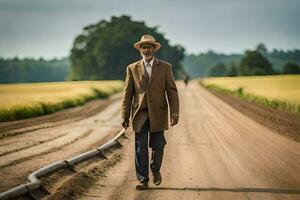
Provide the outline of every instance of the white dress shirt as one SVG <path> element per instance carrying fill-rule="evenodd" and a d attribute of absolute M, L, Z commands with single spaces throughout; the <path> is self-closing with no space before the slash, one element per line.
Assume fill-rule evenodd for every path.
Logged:
<path fill-rule="evenodd" d="M 151 76 L 153 63 L 154 61 L 154 55 L 152 59 L 148 64 L 148 61 L 147 63 L 145 59 L 143 59 L 144 65 L 148 73 L 150 79 Z"/>

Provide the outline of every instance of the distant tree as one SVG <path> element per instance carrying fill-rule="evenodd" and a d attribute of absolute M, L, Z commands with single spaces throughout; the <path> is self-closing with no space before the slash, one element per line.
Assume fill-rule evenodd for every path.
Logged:
<path fill-rule="evenodd" d="M 239 73 L 239 75 L 264 75 L 273 74 L 274 72 L 272 65 L 260 52 L 256 50 L 252 51 L 251 50 L 247 50 L 242 58 L 238 69 Z"/>
<path fill-rule="evenodd" d="M 256 52 L 257 51 L 262 54 L 262 55 L 266 57 L 268 53 L 268 50 L 265 44 L 263 43 L 259 43 L 256 48 Z"/>
<path fill-rule="evenodd" d="M 238 76 L 238 65 L 236 65 L 233 61 L 229 67 L 227 74 L 227 76 L 234 77 L 234 76 Z"/>
<path fill-rule="evenodd" d="M 283 67 L 282 73 L 285 74 L 300 74 L 300 65 L 299 67 L 296 63 L 290 62 L 286 62 Z"/>
<path fill-rule="evenodd" d="M 184 57 L 184 48 L 178 45 L 171 46 L 163 34 L 158 32 L 158 27 L 147 27 L 144 22 L 132 21 L 130 16 L 123 15 L 119 17 L 111 17 L 110 21 L 103 20 L 95 24 L 89 25 L 85 27 L 83 32 L 75 38 L 71 52 L 71 72 L 68 78 L 72 80 L 101 79 L 124 79 L 125 69 L 127 65 L 141 58 L 140 53 L 132 46 L 135 42 L 139 41 L 142 35 L 147 34 L 152 35 L 155 39 L 161 43 L 162 47 L 156 54 L 157 57 L 167 61 L 172 64 L 175 77 L 182 71 L 180 62 Z"/>
<path fill-rule="evenodd" d="M 210 70 L 210 76 L 218 77 L 221 76 L 226 76 L 227 74 L 227 70 L 226 66 L 222 63 L 218 63 L 217 65 L 213 66 Z"/>
<path fill-rule="evenodd" d="M 256 67 L 252 69 L 252 74 L 250 75 L 266 75 L 265 71 L 261 68 L 257 67 Z"/>

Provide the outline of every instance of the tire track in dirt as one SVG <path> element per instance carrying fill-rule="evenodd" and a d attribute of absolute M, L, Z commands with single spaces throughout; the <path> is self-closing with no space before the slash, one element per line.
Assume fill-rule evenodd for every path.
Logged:
<path fill-rule="evenodd" d="M 64 148 L 66 148 L 79 140 L 89 136 L 92 132 L 94 130 L 90 129 L 81 134 L 80 136 L 76 136 L 76 137 L 70 140 L 64 140 L 67 141 L 67 142 L 58 146 L 52 147 L 54 146 L 50 144 L 51 146 L 50 148 L 45 150 L 43 146 L 43 152 L 37 152 L 30 149 L 31 148 L 26 149 L 27 151 L 26 153 L 22 152 L 22 155 L 24 155 L 26 156 L 22 156 L 18 157 L 17 159 L 11 160 L 12 155 L 10 155 L 6 156 L 10 158 L 8 158 L 5 160 L 6 157 L 4 156 L 3 155 L 0 165 L 0 169 L 4 169 L 7 167 L 14 165 L 16 165 L 26 160 L 27 161 L 31 160 L 39 156 L 45 155 L 51 152 L 56 152 Z M 55 139 L 51 142 L 56 143 Z M 31 154 L 27 154 L 30 152 L 35 152 Z M 33 147 L 41 146 L 42 145 L 37 145 Z M 4 162 L 8 159 L 10 160 L 6 162 Z M 27 156 L 25 155 L 29 155 L 30 156 Z M 3 164 L 1 164 L 2 163 L 3 161 Z"/>
<path fill-rule="evenodd" d="M 25 145 L 26 146 L 22 146 L 18 148 L 15 148 L 16 143 L 15 142 L 11 142 L 4 144 L 0 145 L 0 157 L 3 156 L 20 151 L 30 148 L 34 146 L 40 145 L 44 143 L 53 141 L 54 140 L 62 137 L 68 134 L 69 133 L 63 133 L 65 134 L 58 135 L 49 139 L 44 140 L 40 140 L 36 142 L 30 143 L 21 143 Z M 9 151 L 9 148 L 13 148 L 11 149 Z"/>

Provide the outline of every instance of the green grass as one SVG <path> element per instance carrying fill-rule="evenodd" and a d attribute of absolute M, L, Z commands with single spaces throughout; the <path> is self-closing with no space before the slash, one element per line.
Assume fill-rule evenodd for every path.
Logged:
<path fill-rule="evenodd" d="M 19 119 L 23 119 L 47 114 L 56 112 L 65 109 L 81 105 L 90 100 L 100 98 L 107 98 L 111 95 L 122 90 L 123 86 L 123 81 L 77 81 L 75 82 L 62 82 L 19 84 L 4 84 L 0 85 L 0 121 L 7 121 Z"/>
<path fill-rule="evenodd" d="M 200 84 L 204 86 L 213 90 L 236 96 L 243 99 L 263 105 L 271 107 L 275 109 L 292 113 L 300 114 L 300 75 L 278 75 L 274 76 L 263 76 L 241 77 L 233 77 L 211 78 L 206 78 L 198 81 Z"/>

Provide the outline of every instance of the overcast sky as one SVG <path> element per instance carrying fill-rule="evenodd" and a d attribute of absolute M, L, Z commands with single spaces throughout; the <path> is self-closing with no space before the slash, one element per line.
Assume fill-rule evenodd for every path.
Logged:
<path fill-rule="evenodd" d="M 171 44 L 180 44 L 186 48 L 187 53 L 196 53 L 205 52 L 210 49 L 220 53 L 241 53 L 246 49 L 253 48 L 260 42 L 265 43 L 268 48 L 289 49 L 300 48 L 300 0 L 192 0 L 188 1 L 178 0 L 102 0 L 0 0 L 0 57 L 39 57 L 50 58 L 68 56 L 73 40 L 77 34 L 81 33 L 83 27 L 103 19 L 110 19 L 112 15 L 119 16 L 123 14 L 132 16 L 132 20 L 145 21 L 148 26 L 160 26 L 159 31 L 165 34 L 166 38 L 170 40 Z"/>

